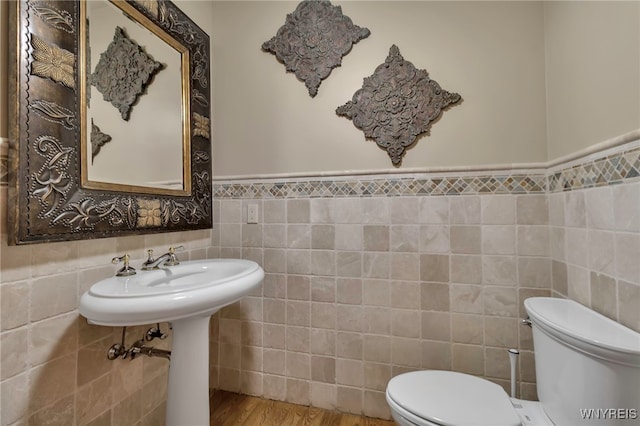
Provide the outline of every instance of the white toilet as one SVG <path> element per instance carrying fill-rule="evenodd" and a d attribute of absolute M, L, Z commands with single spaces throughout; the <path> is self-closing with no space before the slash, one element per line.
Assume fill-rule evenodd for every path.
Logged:
<path fill-rule="evenodd" d="M 535 355 L 537 387 L 539 402 L 521 400 L 509 397 L 502 387 L 484 379 L 457 372 L 433 370 L 410 372 L 395 377 L 387 384 L 386 398 L 394 419 L 400 426 L 480 426 L 553 425 L 558 426 L 599 425 L 640 425 L 640 334 L 571 300 L 537 297 L 525 300 L 525 308 L 532 324 Z"/>

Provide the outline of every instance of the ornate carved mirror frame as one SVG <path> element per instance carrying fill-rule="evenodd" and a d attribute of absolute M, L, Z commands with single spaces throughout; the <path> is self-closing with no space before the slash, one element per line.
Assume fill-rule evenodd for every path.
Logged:
<path fill-rule="evenodd" d="M 86 67 L 82 44 L 87 31 L 84 27 L 85 1 L 20 1 L 10 2 L 10 19 L 9 112 L 10 120 L 8 226 L 10 244 L 36 243 L 212 228 L 212 203 L 209 75 L 209 36 L 169 0 L 110 0 L 124 10 L 133 9 L 162 31 L 161 37 L 171 38 L 184 47 L 182 80 L 189 88 L 182 100 L 184 134 L 188 137 L 187 168 L 184 190 L 175 195 L 175 191 L 128 188 L 128 192 L 120 192 L 107 187 L 87 188 L 82 185 L 83 161 L 87 149 L 83 146 L 82 123 L 85 118 L 85 94 L 80 83 L 90 72 Z M 139 161 L 154 161 L 152 156 Z"/>

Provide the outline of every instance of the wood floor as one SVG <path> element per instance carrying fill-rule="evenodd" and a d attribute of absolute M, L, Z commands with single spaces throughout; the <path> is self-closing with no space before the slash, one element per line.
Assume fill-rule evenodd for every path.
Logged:
<path fill-rule="evenodd" d="M 210 397 L 212 411 L 210 422 L 210 426 L 395 426 L 395 422 L 330 411 L 283 402 L 263 399 L 234 393 L 216 390 Z"/>

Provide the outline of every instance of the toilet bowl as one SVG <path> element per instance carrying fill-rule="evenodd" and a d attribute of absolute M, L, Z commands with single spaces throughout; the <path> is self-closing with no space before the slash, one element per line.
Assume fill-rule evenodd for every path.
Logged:
<path fill-rule="evenodd" d="M 394 419 L 400 426 L 460 426 L 464 425 L 485 426 L 554 426 L 537 402 L 524 401 L 509 397 L 502 387 L 487 380 L 463 373 L 435 370 L 405 373 L 393 378 L 387 386 L 386 397 Z"/>
<path fill-rule="evenodd" d="M 564 426 L 594 425 L 605 426 L 638 424 L 640 399 L 640 334 L 572 300 L 543 297 L 525 299 L 524 305 L 530 319 L 533 335 L 538 401 L 529 401 L 510 398 L 501 386 L 487 380 L 467 374 L 449 371 L 430 370 L 405 373 L 391 379 L 387 386 L 386 397 L 394 420 L 401 426 Z"/>

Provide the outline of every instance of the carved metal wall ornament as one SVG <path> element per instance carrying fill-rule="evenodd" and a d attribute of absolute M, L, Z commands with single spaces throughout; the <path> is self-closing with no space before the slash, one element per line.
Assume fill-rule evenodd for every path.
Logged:
<path fill-rule="evenodd" d="M 73 155 L 73 149 L 62 146 L 58 140 L 54 137 L 49 135 L 44 135 L 36 138 L 34 142 L 34 151 L 44 160 L 38 170 L 32 174 L 30 181 L 31 191 L 32 196 L 37 198 L 43 209 L 39 215 L 44 218 L 51 215 L 64 204 L 64 201 L 73 183 L 73 179 L 67 170 L 70 160 L 71 155 Z"/>
<path fill-rule="evenodd" d="M 32 6 L 34 13 L 40 17 L 43 21 L 57 29 L 64 31 L 71 34 L 75 33 L 75 28 L 73 24 L 73 19 L 71 15 L 68 11 L 58 9 L 42 2 L 34 2 Z"/>
<path fill-rule="evenodd" d="M 72 202 L 67 205 L 67 209 L 58 215 L 53 221 L 53 223 L 62 223 L 75 231 L 95 229 L 96 225 L 105 220 L 112 226 L 120 226 L 124 224 L 122 208 L 118 208 L 118 199 L 113 199 L 100 201 L 93 198 L 87 198 L 77 202 Z"/>
<path fill-rule="evenodd" d="M 156 227 L 162 225 L 162 219 L 161 204 L 159 199 L 138 199 L 138 218 L 137 222 L 139 227 Z"/>
<path fill-rule="evenodd" d="M 142 47 L 128 37 L 122 28 L 116 27 L 113 39 L 106 51 L 100 54 L 100 59 L 90 78 L 91 85 L 95 86 L 102 95 L 105 101 L 109 102 L 119 110 L 123 119 L 128 120 L 133 105 L 151 81 L 153 76 L 162 69 L 163 65 L 152 58 L 144 51 Z"/>
<path fill-rule="evenodd" d="M 88 127 L 84 121 L 86 102 L 86 79 L 90 71 L 87 64 L 86 27 L 86 4 L 85 0 L 48 2 L 20 0 L 9 2 L 9 60 L 17 66 L 9 67 L 9 142 L 8 199 L 13 201 L 7 205 L 9 244 L 25 244 L 204 229 L 211 229 L 212 223 L 211 142 L 206 138 L 192 134 L 194 114 L 210 118 L 210 93 L 206 89 L 209 78 L 209 36 L 196 25 L 173 2 L 166 0 L 158 3 L 158 16 L 154 17 L 144 8 L 147 20 L 138 22 L 163 40 L 170 39 L 182 48 L 181 85 L 186 88 L 181 107 L 187 112 L 184 128 L 189 144 L 184 154 L 190 159 L 197 156 L 197 161 L 190 161 L 184 191 L 139 190 L 124 192 L 106 188 L 85 187 L 82 183 L 82 173 L 86 163 L 82 162 L 83 138 Z M 132 19 L 143 11 L 129 0 L 111 3 Z M 161 221 L 148 219 L 157 216 L 159 210 Z M 190 94 L 198 92 L 198 99 Z M 140 221 L 142 214 L 148 220 Z"/>
<path fill-rule="evenodd" d="M 197 163 L 206 162 L 210 161 L 210 156 L 209 154 L 205 152 L 198 151 L 194 153 L 194 161 Z"/>
<path fill-rule="evenodd" d="M 165 27 L 173 33 L 180 35 L 187 44 L 194 45 L 199 45 L 202 41 L 202 37 L 197 27 L 192 24 L 192 23 L 182 19 L 172 10 L 167 9 L 162 2 L 159 7 L 160 19 L 164 27 Z"/>
<path fill-rule="evenodd" d="M 165 1 L 159 4 L 158 10 L 161 23 L 166 30 L 171 33 L 180 36 L 192 49 L 192 55 L 191 59 L 192 63 L 192 79 L 198 82 L 202 88 L 208 88 L 209 70 L 209 56 L 208 51 L 203 40 L 202 31 L 191 22 L 183 19 L 177 14 L 175 10 L 167 8 Z"/>
<path fill-rule="evenodd" d="M 202 106 L 206 107 L 210 106 L 209 105 L 206 95 L 205 97 L 200 91 L 194 89 L 193 91 L 192 89 L 192 98 L 198 103 Z"/>
<path fill-rule="evenodd" d="M 101 147 L 112 140 L 111 136 L 102 132 L 99 127 L 94 124 L 94 120 L 92 118 L 91 123 L 91 129 L 90 138 L 92 149 L 92 163 L 102 148 Z"/>
<path fill-rule="evenodd" d="M 263 49 L 276 55 L 277 59 L 285 65 L 287 71 L 294 72 L 297 78 L 305 83 L 311 97 L 315 97 L 322 80 L 330 75 L 332 69 L 341 65 L 342 57 L 348 54 L 354 44 L 370 35 L 370 31 L 366 28 L 362 28 L 353 24 L 350 18 L 344 15 L 340 6 L 333 6 L 329 0 L 304 0 L 299 4 L 294 12 L 287 15 L 285 24 L 278 30 L 277 35 L 261 45 Z"/>
<path fill-rule="evenodd" d="M 461 101 L 459 94 L 446 91 L 434 80 L 430 79 L 426 70 L 417 70 L 413 64 L 402 57 L 397 46 L 393 45 L 385 62 L 377 67 L 373 75 L 364 79 L 363 87 L 354 93 L 352 100 L 336 109 L 337 115 L 349 118 L 358 129 L 362 130 L 367 138 L 374 139 L 379 146 L 387 151 L 394 166 L 399 166 L 407 147 L 411 146 L 419 135 L 429 131 L 433 122 L 439 118 L 444 109 Z"/>
<path fill-rule="evenodd" d="M 209 118 L 203 116 L 197 113 L 194 113 L 194 127 L 193 131 L 195 136 L 200 136 L 209 139 L 210 137 L 210 122 Z"/>
<path fill-rule="evenodd" d="M 31 44 L 33 48 L 33 61 L 31 64 L 31 70 L 32 74 L 45 78 L 49 78 L 54 81 L 62 84 L 71 89 L 75 89 L 74 71 L 75 69 L 75 55 L 68 51 L 55 45 L 46 42 L 36 35 L 31 34 Z"/>
<path fill-rule="evenodd" d="M 159 12 L 159 8 L 158 1 L 156 0 L 133 0 L 134 2 L 138 4 L 145 9 L 146 9 L 151 16 L 157 19 L 158 17 Z"/>
<path fill-rule="evenodd" d="M 77 126 L 77 122 L 74 112 L 55 103 L 44 100 L 34 100 L 29 105 L 29 109 L 35 112 L 43 118 L 48 121 L 62 125 L 65 129 L 72 130 Z"/>

